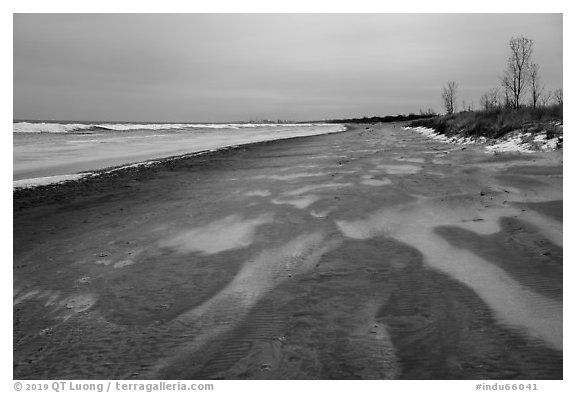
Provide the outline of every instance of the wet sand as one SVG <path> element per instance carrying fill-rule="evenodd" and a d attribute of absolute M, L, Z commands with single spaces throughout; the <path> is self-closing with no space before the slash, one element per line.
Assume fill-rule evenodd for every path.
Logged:
<path fill-rule="evenodd" d="M 487 379 L 563 379 L 562 324 L 562 152 L 487 154 L 482 147 L 445 144 L 393 125 L 362 125 L 343 133 L 262 143 L 120 171 L 84 181 L 14 193 L 14 378 L 21 379 Z"/>

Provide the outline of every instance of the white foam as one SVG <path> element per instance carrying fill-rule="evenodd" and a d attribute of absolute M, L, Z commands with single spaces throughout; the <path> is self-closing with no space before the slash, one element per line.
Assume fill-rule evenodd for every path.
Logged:
<path fill-rule="evenodd" d="M 221 123 L 118 123 L 69 123 L 47 122 L 24 122 L 13 123 L 13 132 L 18 133 L 66 133 L 82 131 L 93 129 L 116 131 L 147 130 L 169 130 L 190 128 L 219 129 L 265 128 L 294 127 L 326 127 L 335 125 L 323 123 Z"/>
<path fill-rule="evenodd" d="M 78 180 L 88 176 L 92 176 L 92 173 L 82 173 L 80 174 L 74 174 L 64 175 L 52 176 L 37 178 L 25 179 L 17 180 L 13 181 L 13 189 L 24 188 L 29 188 L 46 185 Z"/>
<path fill-rule="evenodd" d="M 36 133 L 40 132 L 55 133 L 67 133 L 73 131 L 79 131 L 89 129 L 95 125 L 89 124 L 85 124 L 73 123 L 69 124 L 51 123 L 38 123 L 20 122 L 18 123 L 13 123 L 13 133 Z"/>
<path fill-rule="evenodd" d="M 124 123 L 103 123 L 99 124 L 93 123 L 52 123 L 40 122 L 38 123 L 26 122 L 13 123 L 13 133 L 64 133 L 79 132 L 94 129 L 101 131 L 109 130 L 114 131 L 145 130 L 161 130 L 180 129 L 192 126 L 184 123 L 176 124 L 146 124 Z M 205 126 L 201 128 L 209 128 Z"/>

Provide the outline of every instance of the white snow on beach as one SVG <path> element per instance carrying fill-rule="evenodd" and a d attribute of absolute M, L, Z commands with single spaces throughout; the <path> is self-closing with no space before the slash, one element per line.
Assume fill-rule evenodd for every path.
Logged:
<path fill-rule="evenodd" d="M 403 129 L 417 132 L 432 139 L 443 142 L 460 145 L 466 145 L 475 144 L 484 145 L 487 152 L 492 153 L 512 152 L 531 153 L 539 151 L 551 151 L 559 148 L 560 140 L 558 137 L 547 139 L 546 132 L 541 132 L 537 134 L 530 133 L 512 132 L 505 137 L 492 141 L 484 137 L 448 137 L 437 132 L 433 129 L 424 127 L 403 127 Z"/>
<path fill-rule="evenodd" d="M 519 152 L 530 153 L 535 152 L 531 149 L 529 144 L 523 142 L 523 138 L 530 136 L 526 133 L 522 133 L 502 140 L 495 144 L 490 146 L 486 146 L 486 150 L 490 152 Z"/>
<path fill-rule="evenodd" d="M 546 139 L 546 135 L 547 134 L 544 133 L 537 135 L 534 138 L 533 142 L 540 143 L 540 150 L 545 151 L 549 151 L 557 149 L 560 142 L 558 137 L 553 138 L 549 139 Z"/>
<path fill-rule="evenodd" d="M 470 137 L 448 137 L 444 135 L 439 133 L 435 130 L 431 128 L 423 127 L 403 127 L 403 129 L 417 132 L 429 138 L 442 142 L 463 145 L 467 145 L 477 143 L 484 143 L 487 139 L 483 137 L 476 138 Z"/>
<path fill-rule="evenodd" d="M 533 153 L 539 151 L 551 151 L 557 149 L 559 144 L 559 137 L 548 139 L 545 132 L 534 135 L 530 133 L 522 133 L 514 134 L 497 142 L 496 144 L 490 146 L 486 146 L 486 150 L 493 153 L 508 152 L 514 152 Z"/>

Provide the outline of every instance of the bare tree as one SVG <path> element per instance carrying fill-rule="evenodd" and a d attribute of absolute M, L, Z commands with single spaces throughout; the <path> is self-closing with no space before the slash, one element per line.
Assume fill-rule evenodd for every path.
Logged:
<path fill-rule="evenodd" d="M 493 88 L 487 92 L 482 95 L 480 99 L 480 104 L 485 110 L 489 110 L 494 109 L 500 106 L 500 90 L 497 88 Z"/>
<path fill-rule="evenodd" d="M 552 96 L 553 92 L 550 90 L 547 91 L 542 93 L 540 100 L 540 105 L 543 106 L 547 106 Z"/>
<path fill-rule="evenodd" d="M 480 98 L 480 104 L 483 109 L 487 110 L 491 109 L 491 102 L 489 97 L 489 93 L 484 93 Z"/>
<path fill-rule="evenodd" d="M 509 79 L 506 75 L 504 75 L 501 80 L 501 84 L 503 89 L 503 106 L 506 108 L 510 108 L 513 106 L 512 103 L 512 95 L 511 90 L 509 87 L 511 83 Z"/>
<path fill-rule="evenodd" d="M 442 94 L 443 103 L 446 110 L 447 114 L 452 114 L 455 112 L 456 98 L 456 91 L 458 86 L 456 82 L 450 80 L 443 89 Z"/>
<path fill-rule="evenodd" d="M 533 41 L 523 36 L 510 39 L 509 43 L 511 51 L 507 67 L 502 78 L 502 85 L 506 90 L 506 94 L 510 95 L 512 102 L 513 108 L 519 108 L 526 89 L 528 78 L 528 72 L 531 62 Z"/>
<path fill-rule="evenodd" d="M 464 100 L 462 100 L 461 108 L 461 112 L 464 112 L 469 111 L 467 112 L 473 111 L 474 107 L 474 102 L 468 103 Z"/>
<path fill-rule="evenodd" d="M 431 108 L 430 108 L 425 111 L 421 109 L 420 110 L 419 112 L 421 116 L 434 116 L 436 115 L 435 111 Z"/>
<path fill-rule="evenodd" d="M 539 67 L 537 64 L 531 63 L 527 69 L 528 77 L 529 88 L 532 108 L 535 109 L 539 103 L 544 89 L 541 84 L 540 80 Z"/>
<path fill-rule="evenodd" d="M 553 94 L 555 100 L 558 105 L 563 105 L 563 89 L 561 88 L 556 90 L 555 90 Z"/>

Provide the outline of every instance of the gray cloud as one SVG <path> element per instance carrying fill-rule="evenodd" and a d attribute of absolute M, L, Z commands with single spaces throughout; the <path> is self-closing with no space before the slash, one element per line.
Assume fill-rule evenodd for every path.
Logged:
<path fill-rule="evenodd" d="M 544 83 L 549 88 L 562 87 L 562 14 L 204 14 L 16 14 L 14 18 L 14 118 L 88 120 L 199 121 L 247 120 L 253 118 L 288 118 L 297 120 L 400 113 L 440 107 L 439 91 L 447 80 L 457 80 L 460 85 L 461 99 L 477 102 L 482 92 L 497 85 L 508 55 L 507 41 L 513 36 L 523 34 L 535 40 L 535 61 L 540 64 Z"/>

